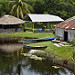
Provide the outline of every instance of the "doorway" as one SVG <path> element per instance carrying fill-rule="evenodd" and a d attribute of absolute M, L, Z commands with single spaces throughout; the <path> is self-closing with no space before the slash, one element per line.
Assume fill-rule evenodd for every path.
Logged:
<path fill-rule="evenodd" d="M 68 32 L 64 31 L 64 41 L 68 41 Z"/>

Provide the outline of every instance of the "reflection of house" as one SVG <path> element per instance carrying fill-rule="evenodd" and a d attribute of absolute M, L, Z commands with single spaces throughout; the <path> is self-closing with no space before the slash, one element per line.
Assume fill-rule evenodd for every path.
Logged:
<path fill-rule="evenodd" d="M 73 41 L 71 40 L 75 39 L 75 16 L 73 17 L 72 17 L 68 19 L 63 22 L 59 23 L 60 24 L 55 25 L 55 37 L 61 38 L 65 41 Z"/>
<path fill-rule="evenodd" d="M 13 16 L 9 15 L 6 15 L 1 18 L 0 19 L 0 32 L 6 33 L 9 32 L 22 31 L 24 30 L 20 27 L 18 25 L 25 23 L 26 22 L 22 20 Z"/>

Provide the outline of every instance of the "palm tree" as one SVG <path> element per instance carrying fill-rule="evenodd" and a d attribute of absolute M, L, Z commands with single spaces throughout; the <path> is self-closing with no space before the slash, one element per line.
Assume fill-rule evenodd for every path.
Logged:
<path fill-rule="evenodd" d="M 25 14 L 26 15 L 28 13 L 30 13 L 30 11 L 33 11 L 32 5 L 31 7 L 30 5 L 26 3 L 21 0 L 15 0 L 17 1 L 13 0 L 15 1 L 11 0 L 13 1 L 9 1 L 9 6 L 11 9 L 10 14 L 11 14 L 18 17 L 19 18 L 23 18 Z M 13 5 L 13 6 L 12 7 L 12 5 Z"/>

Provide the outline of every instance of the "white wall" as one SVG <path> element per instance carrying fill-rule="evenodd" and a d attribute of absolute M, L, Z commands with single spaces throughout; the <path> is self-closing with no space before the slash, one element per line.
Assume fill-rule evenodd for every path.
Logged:
<path fill-rule="evenodd" d="M 68 41 L 72 41 L 72 39 L 75 39 L 75 30 L 71 29 L 73 30 L 69 29 L 63 29 L 55 27 L 55 37 L 62 38 L 64 41 L 64 31 L 67 31 L 68 33 Z"/>

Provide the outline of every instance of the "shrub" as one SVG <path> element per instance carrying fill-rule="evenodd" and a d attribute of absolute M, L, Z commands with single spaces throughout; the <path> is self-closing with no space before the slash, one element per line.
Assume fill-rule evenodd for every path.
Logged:
<path fill-rule="evenodd" d="M 71 42 L 72 45 L 75 46 L 75 40 L 74 38 Z"/>

